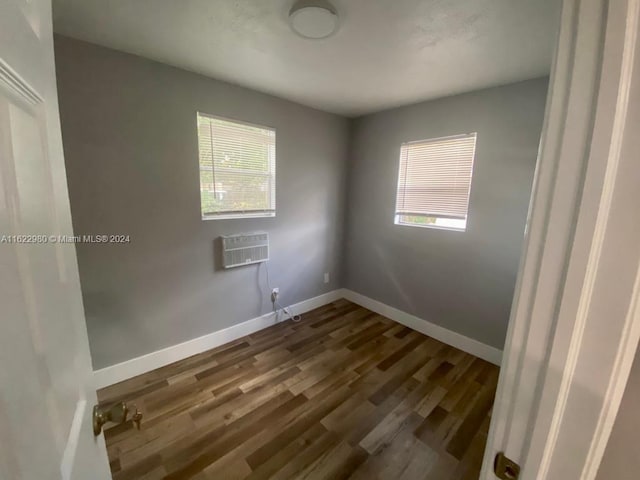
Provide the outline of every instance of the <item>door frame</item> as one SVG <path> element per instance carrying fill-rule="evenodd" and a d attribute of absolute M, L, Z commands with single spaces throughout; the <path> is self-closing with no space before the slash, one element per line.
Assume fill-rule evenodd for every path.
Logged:
<path fill-rule="evenodd" d="M 5 236 L 39 237 L 23 242 L 16 240 L 5 242 L 0 249 L 0 297 L 6 317 L 0 323 L 0 377 L 4 389 L 0 396 L 0 478 L 39 478 L 69 480 L 106 480 L 111 478 L 104 436 L 93 435 L 91 405 L 97 402 L 77 265 L 75 245 L 56 241 L 62 236 L 72 238 L 73 232 L 64 160 L 56 83 L 51 0 L 2 0 L 0 4 L 0 225 Z M 35 177 L 37 188 L 25 189 Z"/>
<path fill-rule="evenodd" d="M 640 165 L 637 154 L 640 150 L 640 61 L 640 0 L 564 0 L 535 178 L 524 245 L 507 336 L 495 405 L 480 479 L 495 479 L 492 466 L 496 453 L 503 452 L 522 467 L 520 479 L 546 479 L 565 478 L 594 480 L 610 435 L 640 338 L 640 197 Z"/>

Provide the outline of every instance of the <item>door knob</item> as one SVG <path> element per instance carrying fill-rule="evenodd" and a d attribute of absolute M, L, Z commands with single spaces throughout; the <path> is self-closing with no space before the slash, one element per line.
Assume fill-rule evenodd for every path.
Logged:
<path fill-rule="evenodd" d="M 130 410 L 125 402 L 120 402 L 107 409 L 103 408 L 96 404 L 93 409 L 93 431 L 95 436 L 98 436 L 102 431 L 103 426 L 108 422 L 111 422 L 121 424 L 126 422 Z M 133 406 L 134 412 L 132 416 L 132 420 L 137 429 L 139 430 L 143 415 L 134 404 Z"/>

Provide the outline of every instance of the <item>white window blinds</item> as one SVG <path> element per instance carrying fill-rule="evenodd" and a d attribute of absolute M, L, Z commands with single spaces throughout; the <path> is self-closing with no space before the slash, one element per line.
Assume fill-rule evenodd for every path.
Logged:
<path fill-rule="evenodd" d="M 476 133 L 406 143 L 401 146 L 398 187 L 396 203 L 396 223 L 423 226 L 437 226 L 464 229 L 466 224 L 476 140 Z"/>
<path fill-rule="evenodd" d="M 201 205 L 202 218 L 223 218 L 253 216 L 275 216 L 275 176 L 276 170 L 275 129 L 226 120 L 198 113 L 197 117 L 198 129 Z"/>

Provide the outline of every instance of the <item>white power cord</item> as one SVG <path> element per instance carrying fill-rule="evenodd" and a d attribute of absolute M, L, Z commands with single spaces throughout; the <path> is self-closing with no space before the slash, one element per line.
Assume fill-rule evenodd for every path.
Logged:
<path fill-rule="evenodd" d="M 273 292 L 273 289 L 271 288 L 269 276 L 268 261 L 262 262 L 265 266 L 266 272 L 266 280 L 268 288 L 270 293 L 274 311 L 278 317 L 278 311 L 281 310 L 285 314 L 294 322 L 300 322 L 302 318 L 301 315 L 294 315 L 290 312 L 289 307 L 282 307 L 278 299 L 278 294 Z"/>

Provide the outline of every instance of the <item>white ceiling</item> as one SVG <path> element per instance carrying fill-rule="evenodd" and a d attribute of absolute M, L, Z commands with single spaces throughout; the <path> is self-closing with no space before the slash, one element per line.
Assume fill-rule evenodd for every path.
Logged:
<path fill-rule="evenodd" d="M 54 28 L 58 33 L 131 53 L 288 99 L 316 108 L 348 116 L 354 116 L 410 103 L 541 76 L 549 73 L 560 0 L 331 0 L 339 12 L 341 24 L 337 33 L 325 40 L 307 40 L 293 33 L 287 22 L 287 13 L 294 0 L 54 0 Z"/>

